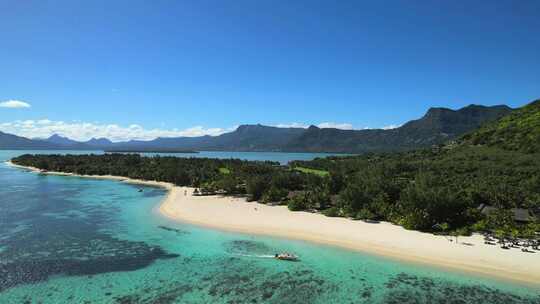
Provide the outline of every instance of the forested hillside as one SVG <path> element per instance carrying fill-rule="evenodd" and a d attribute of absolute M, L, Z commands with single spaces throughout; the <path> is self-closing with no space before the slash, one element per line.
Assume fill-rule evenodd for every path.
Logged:
<path fill-rule="evenodd" d="M 536 100 L 528 105 L 519 109 L 495 122 L 489 123 L 478 130 L 464 136 L 465 143 L 475 145 L 485 145 L 493 147 L 497 147 L 508 150 L 519 151 L 530 153 L 535 153 L 540 152 L 540 100 Z"/>
<path fill-rule="evenodd" d="M 359 130 L 321 129 L 313 126 L 300 136 L 288 143 L 284 149 L 291 151 L 302 151 L 351 152 L 357 153 L 374 152 L 402 151 L 431 146 L 435 144 L 440 144 L 474 130 L 484 123 L 495 120 L 511 112 L 510 108 L 506 106 L 496 106 L 490 107 L 471 105 L 458 110 L 453 110 L 445 108 L 431 108 L 422 118 L 408 122 L 402 126 L 394 129 L 386 130 L 381 129 Z"/>

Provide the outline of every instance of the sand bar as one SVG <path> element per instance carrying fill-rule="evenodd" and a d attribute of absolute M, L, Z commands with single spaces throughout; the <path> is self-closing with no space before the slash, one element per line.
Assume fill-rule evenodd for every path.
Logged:
<path fill-rule="evenodd" d="M 309 241 L 387 257 L 403 261 L 424 264 L 462 272 L 466 272 L 496 279 L 512 281 L 540 288 L 540 253 L 524 253 L 517 249 L 503 250 L 497 246 L 485 245 L 481 234 L 468 237 L 459 237 L 457 244 L 454 238 L 407 230 L 399 226 L 384 222 L 374 224 L 342 218 L 333 218 L 318 214 L 306 212 L 291 212 L 284 206 L 270 206 L 253 202 L 248 202 L 242 198 L 218 196 L 192 196 L 194 188 L 176 186 L 163 182 L 138 180 L 115 176 L 93 176 L 56 172 L 46 172 L 47 174 L 116 180 L 146 185 L 164 187 L 170 191 L 157 210 L 170 219 L 215 229 L 252 234 L 264 235 Z M 8 162 L 9 165 L 36 171 L 39 169 L 19 166 Z"/>

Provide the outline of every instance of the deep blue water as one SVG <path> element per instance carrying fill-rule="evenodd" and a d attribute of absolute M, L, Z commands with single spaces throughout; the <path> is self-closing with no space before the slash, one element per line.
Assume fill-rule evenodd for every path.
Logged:
<path fill-rule="evenodd" d="M 1 162 L 0 170 L 0 303 L 305 303 L 540 303 L 539 289 L 456 273 L 446 272 L 434 268 L 402 263 L 374 256 L 303 242 L 217 231 L 169 221 L 155 212 L 155 208 L 166 194 L 161 188 L 143 187 L 114 181 L 42 175 L 10 167 Z M 291 251 L 300 255 L 303 261 L 296 263 L 287 263 L 276 261 L 268 256 L 279 251 Z M 0 161 L 6 160 L 20 153 L 20 151 L 0 151 Z"/>

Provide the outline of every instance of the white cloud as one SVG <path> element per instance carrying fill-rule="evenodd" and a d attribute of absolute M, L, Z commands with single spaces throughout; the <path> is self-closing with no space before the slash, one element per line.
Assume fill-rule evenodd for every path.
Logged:
<path fill-rule="evenodd" d="M 230 132 L 236 129 L 236 127 L 224 129 L 220 128 L 205 128 L 201 126 L 196 126 L 180 131 L 178 131 L 181 136 L 192 137 L 202 136 L 206 135 L 215 136 L 228 132 Z"/>
<path fill-rule="evenodd" d="M 390 124 L 392 125 L 385 126 L 380 129 L 388 130 L 398 128 L 402 125 L 396 124 Z"/>
<path fill-rule="evenodd" d="M 284 128 L 308 128 L 309 126 L 305 124 L 294 122 L 293 123 L 285 124 L 281 124 L 275 125 L 275 127 Z"/>
<path fill-rule="evenodd" d="M 73 121 L 69 122 L 61 121 L 54 121 L 47 119 L 40 119 L 38 120 L 19 120 L 8 122 L 0 122 L 0 131 L 30 138 L 46 138 L 54 134 L 58 134 L 75 140 L 84 141 L 88 140 L 94 137 L 99 138 L 104 137 L 116 142 L 121 141 L 126 141 L 134 139 L 141 140 L 150 140 L 160 137 L 192 137 L 208 135 L 215 136 L 228 132 L 234 131 L 238 126 L 234 126 L 229 128 L 207 128 L 203 126 L 195 126 L 184 129 L 179 129 L 175 128 L 171 129 L 159 128 L 147 129 L 140 125 L 134 124 L 123 126 L 116 124 L 108 124 L 96 122 L 91 122 Z M 334 128 L 348 130 L 361 130 L 370 128 L 354 128 L 352 124 L 346 123 L 323 122 L 316 125 L 320 128 Z M 277 124 L 276 127 L 288 128 L 286 127 L 308 128 L 308 124 L 297 123 Z M 399 127 L 401 125 L 389 125 L 381 129 L 391 129 Z"/>
<path fill-rule="evenodd" d="M 6 100 L 8 101 L 0 102 L 0 107 L 7 108 L 30 108 L 31 106 L 31 105 L 23 101 L 15 100 Z"/>
<path fill-rule="evenodd" d="M 340 123 L 329 122 L 325 122 L 318 124 L 319 129 L 320 128 L 333 128 L 347 130 L 352 130 L 353 128 L 352 124 L 348 123 Z"/>
<path fill-rule="evenodd" d="M 350 123 L 343 123 L 327 122 L 323 122 L 315 125 L 320 128 L 332 128 L 346 130 L 362 130 L 377 129 L 381 129 L 388 130 L 398 128 L 402 126 L 402 124 L 392 124 L 382 127 L 377 128 L 369 127 L 355 127 Z M 275 125 L 275 127 L 286 128 L 293 128 L 291 127 L 300 128 L 307 128 L 310 126 L 307 124 L 294 122 L 292 123 L 284 123 Z"/>
<path fill-rule="evenodd" d="M 46 125 L 51 123 L 53 122 L 47 119 L 41 119 L 43 120 L 38 120 L 37 123 L 41 125 Z"/>
<path fill-rule="evenodd" d="M 148 129 L 136 124 L 132 124 L 126 127 L 115 124 L 101 124 L 82 122 L 76 122 L 52 121 L 45 118 L 40 120 L 19 120 L 8 122 L 0 123 L 0 131 L 30 138 L 46 138 L 54 134 L 58 134 L 75 140 L 84 141 L 88 140 L 94 137 L 99 138 L 104 137 L 116 142 L 135 139 L 140 140 L 151 140 L 160 137 L 178 137 L 183 136 L 190 137 L 207 135 L 216 136 L 233 130 L 236 128 L 206 128 L 202 126 L 197 126 L 181 130 L 177 129 Z"/>
<path fill-rule="evenodd" d="M 316 125 L 316 126 L 320 128 L 334 128 L 339 129 L 350 130 L 354 129 L 352 124 L 348 123 L 341 123 L 327 122 L 323 122 Z M 281 124 L 275 125 L 276 127 L 285 128 L 307 128 L 310 126 L 309 125 L 301 123 L 294 122 L 292 123 L 286 123 L 288 124 L 283 123 Z"/>

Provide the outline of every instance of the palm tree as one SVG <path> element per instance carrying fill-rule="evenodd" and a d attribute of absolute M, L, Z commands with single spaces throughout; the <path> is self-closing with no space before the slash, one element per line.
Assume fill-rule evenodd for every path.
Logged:
<path fill-rule="evenodd" d="M 433 226 L 433 228 L 437 228 L 440 229 L 445 236 L 449 234 L 447 233 L 450 227 L 451 226 L 447 223 L 445 222 L 440 224 L 438 223 Z M 451 242 L 451 239 L 450 240 Z"/>

